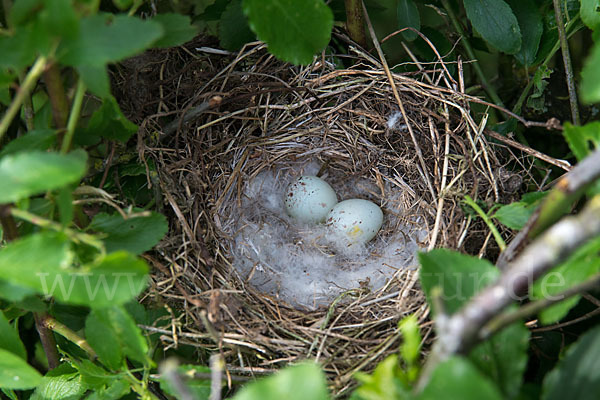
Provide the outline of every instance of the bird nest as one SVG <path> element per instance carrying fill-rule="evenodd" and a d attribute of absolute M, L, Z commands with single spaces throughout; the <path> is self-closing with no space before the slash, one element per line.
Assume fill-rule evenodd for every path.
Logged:
<path fill-rule="evenodd" d="M 174 310 L 169 321 L 160 320 L 145 329 L 160 334 L 166 348 L 187 345 L 198 347 L 200 362 L 207 362 L 209 355 L 217 350 L 224 356 L 228 373 L 236 375 L 268 373 L 286 364 L 308 358 L 317 359 L 329 375 L 335 395 L 344 395 L 354 385 L 353 376 L 357 371 L 369 371 L 388 354 L 396 350 L 401 339 L 397 323 L 407 315 L 416 314 L 426 340 L 430 335 L 429 311 L 417 278 L 415 257 L 396 268 L 383 285 L 375 288 L 367 278 L 350 287 L 330 282 L 336 291 L 333 300 L 312 307 L 300 306 L 278 295 L 277 289 L 259 290 L 249 273 L 269 272 L 256 261 L 252 272 L 238 267 L 238 251 L 252 235 L 239 236 L 250 225 L 258 235 L 266 214 L 257 212 L 265 198 L 251 198 L 247 185 L 267 173 L 282 185 L 311 168 L 339 187 L 350 182 L 347 194 L 370 199 L 382 207 L 387 220 L 378 236 L 384 248 L 402 230 L 403 235 L 419 234 L 411 243 L 423 251 L 441 246 L 493 258 L 499 251 L 486 225 L 461 206 L 465 194 L 484 204 L 505 203 L 516 199 L 529 180 L 534 159 L 520 150 L 485 137 L 485 117 L 477 123 L 470 112 L 470 103 L 482 101 L 464 94 L 441 62 L 412 74 L 386 74 L 380 61 L 360 52 L 352 56 L 353 67 L 336 69 L 337 58 L 325 56 L 302 68 L 275 60 L 261 43 L 253 43 L 234 55 L 213 50 L 201 39 L 177 48 L 151 51 L 117 66 L 114 85 L 126 115 L 140 124 L 138 147 L 141 159 L 149 166 L 156 165 L 156 175 L 148 180 L 165 200 L 159 207 L 170 219 L 169 234 L 147 258 L 153 267 L 152 284 L 146 297 Z M 367 247 L 358 257 L 378 257 L 378 248 Z M 343 256 L 337 263 L 350 262 L 351 256 Z M 335 249 L 325 251 L 335 258 Z"/>

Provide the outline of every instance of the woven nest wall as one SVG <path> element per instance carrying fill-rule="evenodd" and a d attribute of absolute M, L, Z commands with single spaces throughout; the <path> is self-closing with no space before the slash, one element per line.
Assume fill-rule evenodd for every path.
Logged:
<path fill-rule="evenodd" d="M 165 328 L 165 320 L 147 330 L 160 333 L 166 347 L 188 344 L 197 347 L 204 363 L 208 353 L 220 350 L 227 360 L 227 371 L 236 374 L 260 374 L 306 358 L 317 358 L 329 374 L 335 395 L 344 395 L 354 384 L 352 377 L 356 371 L 369 371 L 400 344 L 397 322 L 409 314 L 417 314 L 425 338 L 431 337 L 427 306 L 418 283 L 416 266 L 398 269 L 385 286 L 374 290 L 366 283 L 342 292 L 331 305 L 308 310 L 290 305 L 273 295 L 259 292 L 233 265 L 236 228 L 232 227 L 234 208 L 243 202 L 245 185 L 262 172 L 310 161 L 320 166 L 332 177 L 359 178 L 371 182 L 370 196 L 389 216 L 399 209 L 394 221 L 408 225 L 417 223 L 423 232 L 420 248 L 446 247 L 491 257 L 498 251 L 485 225 L 465 213 L 460 205 L 465 194 L 488 204 L 516 199 L 532 160 L 504 146 L 489 144 L 469 111 L 469 97 L 455 90 L 456 84 L 439 64 L 413 75 L 392 75 L 398 97 L 378 60 L 357 54 L 354 68 L 336 69 L 332 59 L 323 58 L 306 67 L 291 66 L 273 59 L 261 44 L 251 44 L 238 54 L 216 54 L 200 49 L 208 44 L 198 41 L 179 48 L 151 52 L 122 64 L 116 75 L 116 88 L 127 115 L 141 125 L 138 145 L 142 161 L 156 164 L 157 176 L 151 181 L 164 198 L 163 211 L 170 219 L 170 234 L 147 259 L 154 266 L 153 283 L 147 297 L 179 309 Z M 400 108 L 399 99 L 406 113 L 396 124 L 389 120 Z M 384 238 L 393 234 L 394 224 L 385 224 L 379 235 Z"/>

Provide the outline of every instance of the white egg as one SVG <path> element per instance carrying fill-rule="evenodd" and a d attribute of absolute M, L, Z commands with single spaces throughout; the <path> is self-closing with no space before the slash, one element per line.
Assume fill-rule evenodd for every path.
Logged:
<path fill-rule="evenodd" d="M 327 216 L 326 222 L 333 230 L 351 243 L 365 243 L 374 238 L 381 227 L 383 222 L 383 212 L 376 204 L 368 200 L 356 199 L 351 199 L 340 202 L 336 205 Z"/>
<path fill-rule="evenodd" d="M 300 176 L 287 187 L 284 201 L 287 213 L 294 218 L 305 223 L 316 223 L 323 222 L 331 210 L 337 202 L 337 197 L 335 192 L 327 182 L 322 179 L 315 176 Z"/>

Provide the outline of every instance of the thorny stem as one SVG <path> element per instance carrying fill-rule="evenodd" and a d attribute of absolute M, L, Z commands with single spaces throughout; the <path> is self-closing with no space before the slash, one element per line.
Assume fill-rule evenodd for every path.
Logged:
<path fill-rule="evenodd" d="M 55 62 L 50 62 L 44 74 L 44 80 L 52 109 L 54 123 L 57 129 L 61 130 L 65 128 L 69 110 L 69 104 L 61 77 L 59 67 Z"/>
<path fill-rule="evenodd" d="M 40 323 L 46 328 L 59 334 L 74 343 L 87 353 L 91 360 L 96 359 L 96 353 L 87 342 L 87 341 L 65 325 L 59 322 L 50 316 L 48 315 L 42 315 Z"/>
<path fill-rule="evenodd" d="M 580 125 L 580 119 L 579 110 L 572 66 L 568 42 L 567 39 L 561 5 L 559 0 L 553 0 L 553 4 L 554 8 L 563 61 L 565 69 L 565 73 L 569 95 L 569 99 L 572 117 L 572 121 L 574 125 Z"/>
<path fill-rule="evenodd" d="M 67 130 L 62 142 L 61 149 L 61 153 L 65 154 L 69 151 L 72 141 L 77 123 L 78 122 L 86 89 L 85 85 L 80 77 L 78 82 L 76 92 L 68 122 L 67 126 Z"/>
<path fill-rule="evenodd" d="M 501 251 L 502 251 L 506 248 L 506 244 L 496 227 L 491 219 L 479 206 L 469 195 L 465 196 L 465 201 L 469 206 L 473 208 L 486 224 L 492 233 Z"/>
<path fill-rule="evenodd" d="M 350 38 L 362 47 L 366 48 L 367 43 L 365 31 L 365 22 L 362 7 L 362 0 L 345 0 L 346 19 L 347 17 L 346 25 Z"/>
<path fill-rule="evenodd" d="M 481 85 L 490 97 L 493 102 L 500 107 L 504 107 L 505 106 L 492 85 L 490 85 L 482 70 L 471 46 L 448 0 L 442 0 L 442 4 L 448 15 L 455 29 L 461 37 L 461 42 L 468 56 L 473 62 L 473 67 L 481 83 Z"/>
<path fill-rule="evenodd" d="M 43 72 L 46 65 L 46 58 L 40 55 L 26 76 L 15 97 L 6 112 L 0 123 L 0 140 L 2 139 L 13 119 L 17 114 L 21 106 L 40 76 Z"/>

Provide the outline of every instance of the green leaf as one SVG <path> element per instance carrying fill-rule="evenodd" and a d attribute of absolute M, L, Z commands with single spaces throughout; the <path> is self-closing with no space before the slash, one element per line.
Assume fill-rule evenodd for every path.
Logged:
<path fill-rule="evenodd" d="M 114 97 L 110 96 L 105 98 L 100 108 L 94 112 L 85 130 L 86 135 L 100 136 L 109 139 L 125 142 L 137 131 L 138 127 L 125 117 Z"/>
<path fill-rule="evenodd" d="M 547 192 L 534 192 L 523 195 L 522 201 L 500 206 L 494 214 L 493 217 L 509 228 L 517 230 L 522 229 L 539 204 L 542 199 L 546 196 Z"/>
<path fill-rule="evenodd" d="M 105 388 L 101 388 L 96 390 L 86 397 L 86 400 L 110 400 L 121 399 L 131 391 L 131 385 L 126 379 L 120 379 L 113 382 Z"/>
<path fill-rule="evenodd" d="M 12 284 L 3 280 L 0 280 L 0 298 L 4 299 L 11 302 L 18 302 L 23 300 L 27 297 L 37 292 L 29 288 Z"/>
<path fill-rule="evenodd" d="M 18 27 L 12 36 L 8 36 L 0 35 L 0 54 L 3 54 L 0 58 L 0 68 L 9 68 L 18 71 L 32 64 L 38 53 L 46 53 L 50 45 L 50 41 L 44 29 L 38 24 L 32 24 L 28 26 Z"/>
<path fill-rule="evenodd" d="M 100 361 L 107 367 L 112 370 L 118 370 L 122 367 L 123 356 L 117 334 L 110 324 L 106 323 L 99 318 L 96 312 L 92 311 L 87 317 L 85 325 L 85 335 L 89 344 L 97 354 Z"/>
<path fill-rule="evenodd" d="M 106 246 L 107 251 L 126 250 L 135 254 L 140 254 L 152 248 L 166 233 L 168 229 L 168 225 L 166 219 L 162 214 L 151 212 L 149 216 L 144 216 L 131 218 L 124 220 L 120 214 L 114 214 L 100 213 L 95 216 L 90 225 L 90 229 L 105 233 L 109 236 L 103 239 Z"/>
<path fill-rule="evenodd" d="M 445 249 L 436 249 L 426 253 L 419 253 L 419 260 L 421 265 L 420 280 L 427 297 L 429 304 L 435 304 L 432 300 L 432 293 L 437 286 L 441 289 L 441 298 L 445 308 L 445 312 L 451 314 L 455 312 L 475 294 L 493 282 L 498 276 L 498 271 L 490 262 L 486 260 Z M 432 310 L 436 313 L 440 310 Z"/>
<path fill-rule="evenodd" d="M 218 34 L 221 46 L 228 50 L 235 51 L 240 49 L 245 44 L 256 39 L 255 34 L 251 31 L 246 18 L 242 10 L 242 0 L 232 0 L 226 8 L 221 17 L 218 28 Z"/>
<path fill-rule="evenodd" d="M 100 14 L 81 18 L 81 29 L 79 35 L 70 40 L 63 41 L 58 51 L 58 58 L 62 63 L 72 66 L 91 66 L 102 67 L 108 63 L 116 62 L 135 55 L 146 49 L 164 34 L 161 24 L 151 21 L 144 21 L 138 18 L 122 15 Z"/>
<path fill-rule="evenodd" d="M 313 363 L 303 363 L 282 369 L 272 376 L 250 383 L 239 391 L 233 398 L 235 400 L 304 400 L 308 399 L 315 400 L 328 400 L 329 398 L 325 377 L 319 366 Z"/>
<path fill-rule="evenodd" d="M 600 256 L 597 255 L 600 250 L 600 238 L 595 238 L 580 248 L 568 259 L 537 280 L 534 284 L 531 291 L 531 297 L 534 299 L 553 299 L 561 292 L 572 286 L 583 282 L 596 273 L 600 272 Z M 540 312 L 540 319 L 543 324 L 550 324 L 558 321 L 567 315 L 570 309 L 578 303 L 580 296 L 573 296 Z"/>
<path fill-rule="evenodd" d="M 27 353 L 25 349 L 24 345 L 19 336 L 18 332 L 9 322 L 5 316 L 3 312 L 0 311 L 0 349 L 8 351 L 20 357 L 25 360 L 27 359 Z"/>
<path fill-rule="evenodd" d="M 119 251 L 108 255 L 94 263 L 84 265 L 77 269 L 73 268 L 56 274 L 51 274 L 47 277 L 42 277 L 42 287 L 43 293 L 52 295 L 58 299 L 73 304 L 86 305 L 92 307 L 105 307 L 111 305 L 123 304 L 139 295 L 146 286 L 148 269 L 145 262 L 124 251 Z"/>
<path fill-rule="evenodd" d="M 125 10 L 131 7 L 133 0 L 113 0 L 113 4 L 118 8 L 121 10 Z"/>
<path fill-rule="evenodd" d="M 476 365 L 480 371 L 493 381 L 501 389 L 504 399 L 516 398 L 519 393 L 528 359 L 528 354 L 530 331 L 520 322 L 511 325 L 479 345 L 471 351 L 469 358 Z"/>
<path fill-rule="evenodd" d="M 600 122 L 596 121 L 594 122 L 590 122 L 582 126 L 575 126 L 568 122 L 567 121 L 564 125 L 563 135 L 575 157 L 580 161 L 586 157 L 594 150 L 600 146 Z"/>
<path fill-rule="evenodd" d="M 203 374 L 210 377 L 211 370 L 207 367 L 199 365 L 182 365 L 177 367 L 177 372 L 182 376 L 186 378 L 185 382 L 186 386 L 192 393 L 195 400 L 209 400 L 211 388 L 211 383 L 210 379 L 202 379 L 194 378 L 195 374 Z M 175 398 L 179 394 L 168 379 L 161 377 L 160 384 L 161 389 Z"/>
<path fill-rule="evenodd" d="M 598 69 L 598 65 L 600 65 L 600 44 L 596 41 L 590 54 L 584 63 L 581 75 L 580 93 L 581 99 L 584 103 L 595 103 L 600 102 L 600 69 Z"/>
<path fill-rule="evenodd" d="M 80 65 L 76 68 L 83 82 L 90 91 L 103 99 L 111 97 L 110 83 L 106 66 L 102 65 L 101 66 L 91 65 Z"/>
<path fill-rule="evenodd" d="M 163 27 L 163 36 L 152 44 L 152 47 L 165 48 L 181 45 L 194 38 L 198 31 L 198 29 L 192 25 L 189 17 L 179 14 L 168 13 L 164 14 L 158 14 L 151 20 L 158 23 Z"/>
<path fill-rule="evenodd" d="M 600 26 L 600 0 L 580 0 L 580 13 L 581 19 L 586 26 L 592 30 L 596 31 Z"/>
<path fill-rule="evenodd" d="M 28 389 L 33 388 L 40 384 L 42 377 L 36 370 L 20 357 L 4 349 L 0 349 L 0 388 L 7 389 Z"/>
<path fill-rule="evenodd" d="M 111 340 L 115 340 L 120 347 L 122 354 L 133 360 L 146 364 L 151 362 L 148 356 L 148 343 L 133 319 L 124 309 L 124 307 L 113 307 L 99 308 L 92 310 L 92 324 L 89 329 L 98 328 L 103 324 L 102 332 L 106 333 Z M 86 335 L 92 334 L 94 338 L 93 343 L 100 349 L 108 356 L 107 360 L 110 359 L 109 363 L 115 363 L 120 356 L 114 349 L 102 344 L 96 340 L 103 340 L 88 329 L 88 322 L 86 320 Z"/>
<path fill-rule="evenodd" d="M 62 365 L 46 374 L 42 379 L 42 383 L 37 388 L 29 400 L 76 400 L 81 398 L 86 390 L 81 381 L 79 374 L 73 370 L 71 366 L 67 364 Z"/>
<path fill-rule="evenodd" d="M 481 35 L 486 41 L 499 50 L 508 54 L 515 54 L 521 49 L 521 34 L 517 19 L 508 4 L 502 0 L 463 0 L 467 15 L 473 26 Z"/>
<path fill-rule="evenodd" d="M 540 43 L 543 30 L 542 16 L 536 4 L 533 0 L 509 0 L 508 2 L 514 13 L 517 19 L 522 37 L 522 44 L 520 50 L 514 56 L 522 65 L 527 66 L 534 64 Z"/>
<path fill-rule="evenodd" d="M 73 183 L 77 183 L 84 176 L 87 156 L 84 151 L 76 151 L 65 155 L 61 154 L 36 151 L 8 155 L 0 159 L 0 203 L 8 203 L 16 201 Z"/>
<path fill-rule="evenodd" d="M 4 157 L 6 155 L 35 150 L 47 150 L 55 144 L 56 140 L 56 131 L 49 129 L 40 129 L 31 131 L 7 143 L 0 153 L 0 157 Z"/>
<path fill-rule="evenodd" d="M 546 377 L 543 384 L 542 400 L 556 400 L 569 399 L 578 400 L 597 399 L 600 388 L 600 326 L 597 326 L 585 334 L 574 344 L 567 351 L 565 356 L 557 365 Z"/>
<path fill-rule="evenodd" d="M 322 0 L 243 0 L 243 10 L 247 17 L 250 26 L 259 39 L 267 43 L 269 51 L 277 57 L 285 61 L 295 64 L 307 64 L 311 63 L 315 54 L 324 49 L 329 42 L 333 23 L 333 13 Z"/>
<path fill-rule="evenodd" d="M 478 400 L 482 399 L 491 400 L 498 400 L 502 399 L 498 389 L 469 362 L 465 359 L 460 357 L 454 356 L 438 365 L 432 374 L 429 382 L 417 399 L 424 400 L 456 399 L 467 400 Z"/>
<path fill-rule="evenodd" d="M 148 268 L 145 262 L 126 252 L 115 252 L 99 259 L 93 263 L 83 265 L 78 268 L 71 266 L 73 256 L 69 242 L 62 234 L 48 233 L 38 233 L 10 243 L 0 251 L 0 275 L 5 281 L 15 285 L 24 286 L 35 290 L 39 293 L 52 296 L 67 303 L 99 307 L 124 303 L 136 297 L 145 287 Z"/>
<path fill-rule="evenodd" d="M 401 29 L 408 27 L 411 27 L 417 30 L 421 30 L 420 16 L 418 8 L 413 0 L 398 0 L 397 9 L 397 14 L 398 28 Z M 412 41 L 416 39 L 418 35 L 411 30 L 407 30 L 401 33 L 405 40 Z"/>
<path fill-rule="evenodd" d="M 356 391 L 357 398 L 362 399 L 377 400 L 400 399 L 410 398 L 410 388 L 407 383 L 402 380 L 402 370 L 400 369 L 397 355 L 390 355 L 379 363 L 371 375 L 360 373 L 356 374 L 357 381 L 361 382 L 361 386 Z"/>
<path fill-rule="evenodd" d="M 72 192 L 73 192 L 71 188 L 66 187 L 59 190 L 58 195 L 56 199 L 59 210 L 59 214 L 60 222 L 62 226 L 67 227 L 71 222 L 73 218 L 74 213 L 73 208 L 73 199 Z"/>
<path fill-rule="evenodd" d="M 40 274 L 58 273 L 62 268 L 66 268 L 71 263 L 72 257 L 70 250 L 69 242 L 64 235 L 48 232 L 44 232 L 28 236 L 10 243 L 0 250 L 0 275 L 4 281 L 15 285 L 24 286 L 36 290 L 41 291 Z M 16 264 L 20 268 L 15 268 Z"/>
<path fill-rule="evenodd" d="M 533 81 L 533 91 L 527 100 L 527 106 L 537 111 L 542 112 L 547 111 L 546 102 L 546 88 L 549 83 L 548 78 L 552 75 L 553 70 L 548 68 L 544 65 L 540 65 L 537 69 L 534 76 Z"/>
<path fill-rule="evenodd" d="M 195 16 L 195 20 L 210 21 L 216 21 L 220 19 L 223 13 L 228 5 L 230 0 L 215 0 L 215 2 L 205 8 L 204 12 L 196 17 Z"/>
<path fill-rule="evenodd" d="M 510 229 L 521 230 L 529 218 L 536 209 L 522 202 L 515 202 L 510 204 L 499 207 L 493 216 Z"/>

